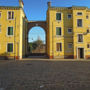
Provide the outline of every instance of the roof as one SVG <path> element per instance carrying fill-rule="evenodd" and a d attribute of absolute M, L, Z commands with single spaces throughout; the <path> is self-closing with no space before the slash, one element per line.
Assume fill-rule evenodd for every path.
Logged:
<path fill-rule="evenodd" d="M 66 7 L 52 7 L 52 6 L 49 8 L 56 9 L 90 9 L 88 7 L 84 6 L 78 6 Z"/>
<path fill-rule="evenodd" d="M 0 6 L 0 8 L 4 9 L 8 8 L 13 9 L 18 9 L 22 7 L 18 6 Z"/>

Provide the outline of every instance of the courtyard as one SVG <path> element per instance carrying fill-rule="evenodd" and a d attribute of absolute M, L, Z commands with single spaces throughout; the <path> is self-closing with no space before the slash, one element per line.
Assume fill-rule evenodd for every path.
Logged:
<path fill-rule="evenodd" d="M 36 59 L 31 59 L 29 60 L 16 61 L 12 60 L 0 60 L 0 90 L 90 90 L 90 60 L 52 60 L 44 59 L 46 60 L 41 59 L 35 60 Z"/>

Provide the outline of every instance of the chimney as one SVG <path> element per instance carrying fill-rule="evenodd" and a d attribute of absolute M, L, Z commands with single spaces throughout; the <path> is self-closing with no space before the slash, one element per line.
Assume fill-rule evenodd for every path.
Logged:
<path fill-rule="evenodd" d="M 51 7 L 51 2 L 47 2 L 48 8 Z"/>
<path fill-rule="evenodd" d="M 19 6 L 23 8 L 24 6 L 23 0 L 19 0 Z"/>

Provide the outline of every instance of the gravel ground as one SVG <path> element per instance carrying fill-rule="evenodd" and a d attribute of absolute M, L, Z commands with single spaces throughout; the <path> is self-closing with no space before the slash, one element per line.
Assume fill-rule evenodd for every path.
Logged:
<path fill-rule="evenodd" d="M 66 61 L 60 60 L 54 61 L 56 60 L 28 60 L 18 61 L 4 60 L 0 60 L 0 90 L 90 90 L 90 61 L 75 61 L 71 60 Z"/>

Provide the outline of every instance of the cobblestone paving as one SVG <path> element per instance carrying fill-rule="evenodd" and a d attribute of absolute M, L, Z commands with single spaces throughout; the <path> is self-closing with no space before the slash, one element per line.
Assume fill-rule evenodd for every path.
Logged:
<path fill-rule="evenodd" d="M 0 61 L 0 90 L 90 90 L 90 61 L 58 61 L 40 60 L 28 60 L 26 61 Z"/>

